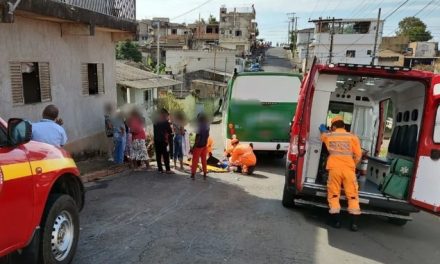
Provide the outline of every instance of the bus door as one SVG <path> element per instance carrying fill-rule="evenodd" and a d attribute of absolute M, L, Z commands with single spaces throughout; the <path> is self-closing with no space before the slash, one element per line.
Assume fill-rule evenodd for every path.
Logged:
<path fill-rule="evenodd" d="M 410 198 L 410 202 L 414 205 L 424 210 L 440 215 L 440 128 L 440 76 L 433 77 L 431 86 L 428 90 L 427 97 L 425 105 L 420 133 L 417 157 L 418 161 L 412 186 Z"/>

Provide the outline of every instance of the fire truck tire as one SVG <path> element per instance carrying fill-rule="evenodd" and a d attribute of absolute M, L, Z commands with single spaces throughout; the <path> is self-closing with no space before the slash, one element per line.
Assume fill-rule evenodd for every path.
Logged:
<path fill-rule="evenodd" d="M 75 253 L 79 237 L 79 210 L 74 200 L 70 196 L 62 194 L 54 194 L 50 195 L 46 205 L 41 225 L 40 261 L 41 263 L 54 264 L 67 264 L 72 261 Z"/>
<path fill-rule="evenodd" d="M 388 218 L 388 222 L 394 225 L 399 226 L 403 226 L 407 224 L 408 220 L 397 218 Z"/>
<path fill-rule="evenodd" d="M 290 190 L 286 185 L 284 187 L 282 201 L 282 205 L 287 208 L 291 208 L 295 207 L 295 204 L 294 200 L 296 196 L 294 192 L 295 191 Z"/>

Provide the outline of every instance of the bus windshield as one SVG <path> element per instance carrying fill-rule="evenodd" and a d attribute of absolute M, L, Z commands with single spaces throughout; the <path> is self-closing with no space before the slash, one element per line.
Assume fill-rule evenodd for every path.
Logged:
<path fill-rule="evenodd" d="M 300 79 L 296 76 L 270 75 L 252 75 L 248 76 L 239 76 L 235 81 L 233 86 L 231 100 L 267 102 L 282 103 L 296 103 L 298 100 L 298 87 L 300 87 Z"/>

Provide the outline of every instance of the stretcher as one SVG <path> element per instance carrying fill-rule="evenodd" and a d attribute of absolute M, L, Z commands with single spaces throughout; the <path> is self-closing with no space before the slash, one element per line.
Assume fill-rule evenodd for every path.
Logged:
<path fill-rule="evenodd" d="M 215 173 L 227 173 L 228 171 L 228 170 L 218 167 L 210 165 L 207 165 L 207 168 L 208 172 Z M 190 161 L 184 161 L 184 165 L 185 165 L 191 168 L 192 164 L 192 162 Z M 199 162 L 198 167 L 201 171 L 202 169 L 202 164 L 200 163 Z"/>

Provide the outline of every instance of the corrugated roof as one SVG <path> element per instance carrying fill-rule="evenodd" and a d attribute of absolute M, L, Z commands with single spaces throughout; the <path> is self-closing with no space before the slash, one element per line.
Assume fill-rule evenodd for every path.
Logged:
<path fill-rule="evenodd" d="M 142 70 L 119 61 L 116 61 L 116 81 L 118 85 L 126 86 L 130 88 L 141 89 L 147 89 L 165 87 L 178 85 L 183 83 L 169 78 L 158 76 L 156 74 L 146 71 Z"/>

